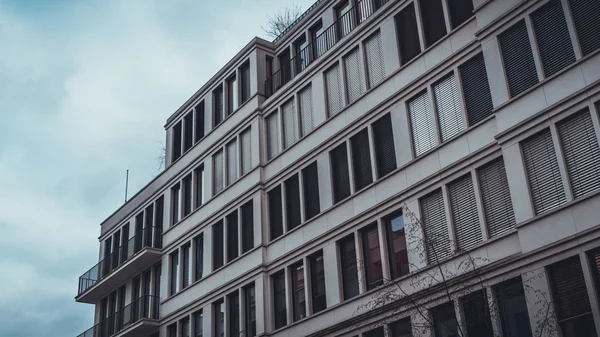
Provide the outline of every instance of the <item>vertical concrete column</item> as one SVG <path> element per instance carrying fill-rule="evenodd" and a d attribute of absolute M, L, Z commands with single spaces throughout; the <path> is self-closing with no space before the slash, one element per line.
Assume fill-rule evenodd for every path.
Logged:
<path fill-rule="evenodd" d="M 317 166 L 319 181 L 319 191 L 320 207 L 321 211 L 330 208 L 333 204 L 333 190 L 332 186 L 331 175 L 330 160 L 329 153 L 325 153 L 317 159 Z"/>
<path fill-rule="evenodd" d="M 207 201 L 211 199 L 214 195 L 213 186 L 213 171 L 212 154 L 210 154 L 205 158 L 204 163 L 204 179 L 205 183 L 203 187 L 205 191 L 205 201 Z"/>
<path fill-rule="evenodd" d="M 419 311 L 415 311 L 411 316 L 411 321 L 413 337 L 434 337 L 434 332 L 432 327 L 430 326 L 431 318 L 427 310 L 422 309 Z M 427 318 L 423 317 L 423 315 L 427 315 Z"/>
<path fill-rule="evenodd" d="M 338 263 L 338 257 L 336 243 L 332 242 L 323 247 L 323 255 L 324 269 L 325 281 L 326 301 L 328 308 L 341 302 L 341 289 L 340 284 L 341 276 Z"/>
<path fill-rule="evenodd" d="M 600 331 L 600 305 L 597 294 L 593 273 L 596 272 L 591 269 L 586 253 L 582 251 L 579 255 L 586 285 L 587 292 L 590 303 L 596 331 Z"/>
<path fill-rule="evenodd" d="M 212 330 L 213 328 L 214 316 L 212 303 L 208 303 L 210 304 L 206 304 L 203 308 L 203 323 L 202 321 L 203 329 L 203 335 L 209 336 L 213 336 Z"/>
<path fill-rule="evenodd" d="M 172 135 L 173 133 L 172 128 L 167 128 L 166 130 L 165 151 L 165 168 L 169 167 L 170 166 L 172 162 L 171 158 L 172 154 Z"/>
<path fill-rule="evenodd" d="M 250 156 L 251 164 L 251 168 L 254 168 L 260 165 L 260 160 L 261 156 L 260 145 L 261 144 L 260 139 L 261 130 L 260 126 L 262 119 L 256 118 L 251 124 L 251 139 L 250 144 L 251 142 Z"/>
<path fill-rule="evenodd" d="M 461 335 L 466 335 L 466 326 L 463 308 L 462 306 L 459 298 L 454 298 L 453 301 L 454 308 L 458 331 L 462 332 Z"/>
<path fill-rule="evenodd" d="M 405 104 L 398 104 L 390 113 L 392 128 L 394 130 L 393 135 L 397 165 L 399 167 L 411 161 L 413 157 L 411 144 L 410 131 L 410 122 L 408 118 L 406 106 Z"/>
<path fill-rule="evenodd" d="M 533 336 L 539 336 L 541 330 L 544 337 L 560 337 L 560 329 L 557 323 L 551 296 L 550 286 L 545 269 L 542 267 L 522 274 L 525 297 Z"/>
<path fill-rule="evenodd" d="M 212 91 L 208 91 L 205 96 L 205 108 L 204 106 L 205 112 L 205 135 L 206 135 L 212 130 L 213 126 L 213 107 L 214 105 Z"/>
<path fill-rule="evenodd" d="M 382 45 L 385 69 L 386 76 L 389 76 L 398 69 L 400 68 L 399 48 L 398 47 L 395 21 L 394 17 L 390 17 L 382 24 L 380 28 L 382 40 Z"/>
<path fill-rule="evenodd" d="M 167 298 L 169 293 L 168 292 L 169 286 L 170 288 L 171 278 L 169 273 L 170 265 L 170 259 L 168 254 L 164 254 L 161 263 L 161 277 L 164 281 L 161 282 L 160 288 L 160 292 L 159 297 L 161 300 Z"/>
<path fill-rule="evenodd" d="M 489 82 L 493 104 L 494 107 L 497 107 L 509 99 L 509 94 L 502 60 L 498 42 L 495 36 L 491 36 L 487 41 L 482 42 L 482 50 L 486 68 L 487 75 Z"/>
<path fill-rule="evenodd" d="M 516 223 L 519 223 L 535 216 L 529 190 L 526 174 L 526 169 L 522 157 L 519 143 L 516 143 L 506 148 L 503 148 L 502 153 L 512 202 Z"/>
<path fill-rule="evenodd" d="M 255 280 L 255 294 L 256 326 L 256 331 L 257 335 L 263 334 L 266 330 L 267 321 L 268 313 L 272 312 L 271 307 L 272 302 L 269 295 L 268 289 L 269 283 L 265 282 L 267 278 L 266 274 L 264 274 Z"/>
<path fill-rule="evenodd" d="M 261 205 L 266 202 L 264 193 L 261 192 L 253 197 L 253 226 L 254 240 L 253 247 L 260 246 L 263 242 L 262 238 L 263 228 L 262 224 L 263 212 L 263 208 Z"/>
<path fill-rule="evenodd" d="M 494 336 L 503 336 L 502 331 L 502 327 L 499 309 L 498 303 L 496 295 L 494 291 L 491 287 L 486 287 L 485 290 L 488 303 L 488 307 L 490 311 L 490 317 L 492 329 Z"/>
<path fill-rule="evenodd" d="M 207 226 L 203 233 L 203 251 L 204 249 L 203 257 L 204 261 L 203 262 L 203 266 L 204 270 L 203 273 L 203 277 L 204 277 L 213 271 L 212 262 L 212 226 Z"/>
<path fill-rule="evenodd" d="M 265 52 L 259 49 L 255 49 L 249 56 L 250 74 L 250 98 L 256 93 L 264 95 L 264 85 L 266 78 L 266 72 L 264 71 L 266 68 L 266 57 Z"/>

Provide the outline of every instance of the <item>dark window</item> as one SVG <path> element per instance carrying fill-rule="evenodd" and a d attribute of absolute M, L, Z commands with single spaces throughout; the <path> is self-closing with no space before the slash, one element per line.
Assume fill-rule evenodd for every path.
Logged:
<path fill-rule="evenodd" d="M 453 302 L 449 302 L 436 307 L 431 310 L 431 314 L 433 322 L 435 332 L 435 336 L 459 337 L 459 331 L 457 327 L 457 323 L 454 308 Z"/>
<path fill-rule="evenodd" d="M 144 246 L 147 247 L 152 247 L 152 236 L 155 232 L 154 227 L 154 206 L 155 205 L 151 204 L 145 209 L 145 225 L 144 242 Z M 123 233 L 124 236 L 126 239 L 128 234 Z"/>
<path fill-rule="evenodd" d="M 325 53 L 328 48 L 327 33 L 323 34 L 324 30 L 321 19 L 319 22 L 313 26 L 310 30 L 311 43 L 312 55 L 313 59 L 316 59 Z"/>
<path fill-rule="evenodd" d="M 194 329 L 193 336 L 196 337 L 202 337 L 203 335 L 203 313 L 201 309 L 200 311 L 196 312 L 193 314 L 194 320 Z"/>
<path fill-rule="evenodd" d="M 392 279 L 395 279 L 409 273 L 409 267 L 407 253 L 407 245 L 406 243 L 403 214 L 399 212 L 391 215 L 386 218 L 385 223 L 387 235 L 389 259 L 390 259 L 390 266 Z"/>
<path fill-rule="evenodd" d="M 227 116 L 228 116 L 236 110 L 238 106 L 238 94 L 237 79 L 235 75 L 234 76 L 228 79 L 227 82 Z"/>
<path fill-rule="evenodd" d="M 180 184 L 178 183 L 171 189 L 172 201 L 172 222 L 171 220 L 172 225 L 178 223 L 181 218 L 180 209 Z"/>
<path fill-rule="evenodd" d="M 273 285 L 274 301 L 274 319 L 275 329 L 279 329 L 287 324 L 286 302 L 285 289 L 285 275 L 283 271 L 282 271 L 272 276 Z"/>
<path fill-rule="evenodd" d="M 380 327 L 370 330 L 364 333 L 363 332 L 363 337 L 384 337 L 384 330 L 383 326 L 380 326 Z"/>
<path fill-rule="evenodd" d="M 346 143 L 342 143 L 330 152 L 330 156 L 332 172 L 334 204 L 351 195 L 348 162 Z"/>
<path fill-rule="evenodd" d="M 236 290 L 235 292 L 227 296 L 228 302 L 228 309 L 229 313 L 228 317 L 229 333 L 230 336 L 240 336 L 240 328 L 239 324 L 240 316 L 239 318 L 240 309 L 239 298 L 239 294 Z"/>
<path fill-rule="evenodd" d="M 213 92 L 213 127 L 215 127 L 223 121 L 224 115 L 224 105 L 223 90 L 222 86 L 217 87 Z"/>
<path fill-rule="evenodd" d="M 279 65 L 280 63 L 280 69 L 276 75 L 275 91 L 292 79 L 292 74 L 291 69 L 291 60 L 289 48 L 284 51 L 278 55 Z"/>
<path fill-rule="evenodd" d="M 238 244 L 239 240 L 238 235 L 238 213 L 239 212 L 235 211 L 226 216 L 227 228 L 227 261 L 229 262 L 238 257 L 239 253 L 238 248 Z"/>
<path fill-rule="evenodd" d="M 167 337 L 177 337 L 177 323 L 175 323 L 167 327 Z"/>
<path fill-rule="evenodd" d="M 495 289 L 503 331 L 505 337 L 532 337 L 526 301 L 522 282 L 520 276 L 511 280 L 502 283 L 496 286 Z"/>
<path fill-rule="evenodd" d="M 173 162 L 178 159 L 181 155 L 182 147 L 182 124 L 183 123 L 179 122 L 173 127 L 172 136 L 172 160 Z"/>
<path fill-rule="evenodd" d="M 320 213 L 319 181 L 318 176 L 318 172 L 317 163 L 315 162 L 302 170 L 303 188 L 304 197 L 305 219 L 308 220 Z"/>
<path fill-rule="evenodd" d="M 190 174 L 184 178 L 182 184 L 183 182 L 183 217 L 184 217 L 190 214 L 192 209 L 192 175 Z"/>
<path fill-rule="evenodd" d="M 154 284 L 153 282 L 154 292 L 155 296 L 159 297 L 161 286 L 162 266 L 160 262 L 153 267 L 154 271 Z M 153 317 L 158 317 L 159 315 L 158 311 L 159 305 L 154 305 L 153 307 L 153 311 L 152 313 Z M 155 301 L 157 301 L 156 298 Z"/>
<path fill-rule="evenodd" d="M 445 20 L 441 0 L 420 0 L 421 18 L 422 18 L 425 43 L 426 48 L 432 45 L 443 37 L 447 33 L 445 24 Z"/>
<path fill-rule="evenodd" d="M 294 55 L 296 66 L 296 74 L 302 72 L 308 65 L 310 61 L 309 56 L 310 58 L 310 51 L 308 47 L 308 42 L 304 36 L 303 36 L 294 43 L 294 47 L 295 57 Z"/>
<path fill-rule="evenodd" d="M 364 129 L 352 137 L 350 140 L 352 151 L 353 166 L 354 172 L 355 190 L 357 191 L 372 183 L 373 179 L 369 143 L 369 137 L 367 129 Z"/>
<path fill-rule="evenodd" d="M 290 271 L 292 279 L 292 294 L 293 314 L 293 318 L 295 322 L 306 317 L 306 304 L 305 295 L 304 272 L 304 267 L 301 262 L 297 264 L 290 267 Z"/>
<path fill-rule="evenodd" d="M 389 325 L 389 329 L 391 334 L 391 337 L 412 337 L 412 327 L 410 318 L 405 318 L 392 323 Z"/>
<path fill-rule="evenodd" d="M 301 221 L 300 194 L 299 196 L 299 181 L 298 174 L 296 174 L 284 182 L 285 187 L 286 207 L 286 213 L 287 227 L 288 231 L 300 225 Z"/>
<path fill-rule="evenodd" d="M 523 19 L 505 31 L 498 36 L 499 43 L 507 79 L 510 95 L 510 97 L 514 97 L 529 89 L 538 83 L 538 76 L 535 64 L 525 21 Z"/>
<path fill-rule="evenodd" d="M 190 337 L 190 321 L 188 316 L 180 321 L 181 329 L 181 336 L 184 337 Z"/>
<path fill-rule="evenodd" d="M 392 127 L 391 118 L 389 113 L 384 116 L 375 122 L 372 126 L 377 169 L 377 177 L 380 178 L 386 175 L 397 168 L 395 149 Z"/>
<path fill-rule="evenodd" d="M 201 206 L 204 202 L 204 168 L 203 166 L 199 166 L 199 167 L 195 169 L 195 177 L 196 181 L 195 192 L 195 207 L 197 208 Z"/>
<path fill-rule="evenodd" d="M 241 87 L 241 102 L 243 103 L 247 101 L 250 97 L 251 93 L 250 78 L 250 64 L 251 63 L 247 62 L 245 64 L 240 67 Z"/>
<path fill-rule="evenodd" d="M 252 337 L 256 336 L 256 305 L 255 290 L 255 286 L 256 285 L 252 284 L 244 287 L 245 305 L 245 311 L 244 309 L 245 317 L 245 325 L 246 337 Z"/>
<path fill-rule="evenodd" d="M 452 30 L 459 26 L 473 16 L 473 5 L 472 1 L 456 0 L 448 0 L 448 7 Z"/>
<path fill-rule="evenodd" d="M 283 234 L 282 206 L 281 187 L 277 185 L 277 187 L 268 192 L 269 212 L 270 238 L 270 240 L 274 240 Z"/>
<path fill-rule="evenodd" d="M 155 211 L 156 220 L 155 222 L 156 232 L 154 236 L 154 248 L 162 248 L 162 236 L 163 228 L 164 206 L 164 196 L 162 196 L 156 200 L 156 213 Z"/>
<path fill-rule="evenodd" d="M 597 33 L 600 31 L 600 2 L 596 0 L 568 0 L 582 53 L 584 57 L 600 47 L 600 34 Z"/>
<path fill-rule="evenodd" d="M 170 295 L 173 295 L 177 292 L 179 279 L 179 268 L 178 264 L 179 264 L 178 252 L 175 252 L 170 255 L 171 272 L 170 270 Z"/>
<path fill-rule="evenodd" d="M 214 224 L 212 228 L 213 232 L 213 271 L 223 266 L 224 262 L 224 257 L 223 246 L 224 240 L 223 225 L 223 221 L 221 220 Z"/>
<path fill-rule="evenodd" d="M 195 142 L 199 141 L 204 137 L 205 133 L 205 108 L 204 101 L 199 102 L 194 109 L 195 113 Z"/>
<path fill-rule="evenodd" d="M 225 311 L 225 307 L 224 302 L 223 300 L 219 300 L 213 304 L 214 308 L 214 335 L 217 337 L 224 337 L 225 331 L 224 327 Z"/>
<path fill-rule="evenodd" d="M 421 51 L 414 4 L 412 3 L 404 8 L 395 18 L 397 30 L 400 53 L 400 57 L 401 65 L 404 65 L 417 56 Z"/>
<path fill-rule="evenodd" d="M 324 266 L 323 255 L 322 251 L 319 252 L 309 257 L 311 284 L 311 288 L 312 310 L 313 314 L 319 312 L 323 310 L 327 307 L 326 300 L 325 278 L 324 271 Z"/>
<path fill-rule="evenodd" d="M 189 286 L 190 282 L 190 271 L 191 267 L 190 260 L 190 252 L 191 248 L 190 244 L 187 244 L 182 247 L 183 255 L 183 262 L 182 266 L 183 270 L 183 288 L 185 288 Z"/>
<path fill-rule="evenodd" d="M 468 118 L 468 125 L 471 126 L 485 119 L 493 113 L 493 104 L 483 54 L 480 53 L 458 67 L 462 85 L 464 101 Z"/>
<path fill-rule="evenodd" d="M 342 38 L 351 32 L 356 25 L 356 11 L 353 11 L 351 5 L 348 1 L 344 1 L 342 4 L 335 9 L 338 21 L 337 22 L 338 38 Z"/>
<path fill-rule="evenodd" d="M 380 247 L 377 224 L 376 223 L 369 225 L 366 229 L 362 231 L 363 251 L 365 262 L 365 272 L 367 288 L 369 290 L 374 288 L 383 284 L 382 263 L 381 258 Z"/>
<path fill-rule="evenodd" d="M 548 278 L 551 284 L 553 302 L 555 308 L 558 321 L 563 337 L 596 337 L 596 331 L 581 264 L 579 254 L 572 257 L 548 266 Z"/>
<path fill-rule="evenodd" d="M 358 275 L 355 243 L 354 239 L 354 235 L 351 235 L 346 238 L 341 240 L 339 243 L 343 289 L 344 300 L 347 300 L 358 295 L 359 293 Z"/>
<path fill-rule="evenodd" d="M 184 148 L 183 152 L 185 152 L 191 148 L 193 144 L 194 140 L 193 135 L 193 112 L 189 112 L 184 118 L 183 120 L 184 126 Z"/>
<path fill-rule="evenodd" d="M 203 276 L 204 254 L 203 256 L 204 245 L 203 234 L 200 234 L 199 236 L 194 239 L 195 251 L 195 281 L 200 280 Z"/>
<path fill-rule="evenodd" d="M 493 336 L 490 313 L 487 305 L 488 301 L 485 290 L 480 290 L 465 296 L 460 299 L 461 306 L 462 306 L 467 335 L 472 336 Z"/>
<path fill-rule="evenodd" d="M 253 205 L 253 201 L 251 200 L 245 204 L 241 206 L 241 217 L 242 245 L 242 254 L 246 253 L 254 247 L 254 224 Z"/>

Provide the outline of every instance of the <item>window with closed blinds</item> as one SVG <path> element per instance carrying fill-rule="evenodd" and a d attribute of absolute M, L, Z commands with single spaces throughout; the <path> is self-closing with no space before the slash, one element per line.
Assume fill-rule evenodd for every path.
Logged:
<path fill-rule="evenodd" d="M 194 239 L 195 251 L 195 281 L 200 280 L 203 276 L 203 265 L 204 259 L 203 252 L 204 246 L 203 248 L 204 239 L 203 241 L 204 236 L 205 235 L 201 234 L 199 236 Z"/>
<path fill-rule="evenodd" d="M 269 212 L 270 238 L 270 240 L 274 240 L 283 234 L 282 202 L 281 189 L 282 187 L 278 186 L 268 192 Z"/>
<path fill-rule="evenodd" d="M 448 232 L 448 226 L 445 213 L 444 201 L 441 189 L 440 189 L 420 199 L 421 218 L 425 235 L 425 241 L 428 263 L 432 264 L 447 258 L 451 255 L 449 235 Z"/>
<path fill-rule="evenodd" d="M 334 204 L 346 198 L 351 194 L 347 150 L 346 143 L 342 143 L 330 152 L 331 169 L 333 186 L 333 192 Z"/>
<path fill-rule="evenodd" d="M 339 65 L 336 65 L 328 70 L 324 73 L 325 79 L 326 90 L 327 106 L 327 112 L 329 117 L 333 116 L 341 110 L 344 104 L 342 94 L 342 88 L 340 74 Z"/>
<path fill-rule="evenodd" d="M 596 136 L 589 110 L 587 109 L 574 114 L 558 124 L 557 127 L 568 174 L 574 198 L 578 198 L 597 190 L 600 189 L 600 150 L 597 136 Z"/>
<path fill-rule="evenodd" d="M 600 36 L 598 33 L 600 30 L 600 2 L 597 0 L 568 0 L 581 49 L 582 55 L 585 56 L 600 48 Z"/>
<path fill-rule="evenodd" d="M 352 152 L 353 170 L 354 174 L 355 190 L 357 191 L 372 183 L 373 183 L 369 143 L 369 137 L 367 129 L 364 129 L 352 137 L 350 140 Z"/>
<path fill-rule="evenodd" d="M 458 90 L 454 73 L 451 73 L 435 84 L 433 86 L 434 97 L 438 118 L 442 142 L 446 141 L 459 133 L 465 129 L 460 101 L 458 93 Z"/>
<path fill-rule="evenodd" d="M 304 199 L 305 219 L 308 220 L 320 213 L 319 181 L 318 176 L 318 171 L 317 164 L 318 163 L 314 162 L 302 170 L 303 189 Z"/>
<path fill-rule="evenodd" d="M 531 18 L 538 48 L 545 77 L 549 77 L 576 61 L 575 56 L 566 21 L 561 2 L 561 0 L 552 0 L 531 14 Z"/>
<path fill-rule="evenodd" d="M 418 156 L 426 152 L 436 146 L 436 135 L 434 119 L 429 100 L 427 91 L 425 91 L 408 101 L 408 106 L 415 156 Z"/>
<path fill-rule="evenodd" d="M 284 182 L 285 189 L 286 217 L 287 223 L 287 227 L 288 231 L 300 225 L 301 221 L 301 214 L 299 181 L 298 174 L 295 174 Z"/>
<path fill-rule="evenodd" d="M 457 247 L 460 251 L 466 251 L 483 241 L 474 190 L 471 174 L 467 174 L 448 185 L 448 191 L 451 211 L 455 232 Z"/>
<path fill-rule="evenodd" d="M 359 48 L 355 48 L 355 49 L 346 55 L 343 59 L 345 74 L 347 93 L 348 102 L 352 102 L 362 95 L 363 91 L 363 81 L 361 69 L 361 61 L 360 57 Z"/>
<path fill-rule="evenodd" d="M 381 82 L 386 76 L 385 66 L 383 52 L 381 32 L 377 30 L 377 32 L 367 39 L 364 44 L 367 69 L 368 88 L 372 88 Z"/>
<path fill-rule="evenodd" d="M 278 116 L 277 112 L 275 112 L 266 117 L 267 139 L 267 160 L 271 159 L 279 153 L 279 125 Z"/>
<path fill-rule="evenodd" d="M 515 229 L 515 219 L 504 163 L 501 157 L 481 167 L 477 171 L 479 184 L 488 234 L 491 239 Z"/>
<path fill-rule="evenodd" d="M 551 284 L 552 296 L 557 318 L 563 337 L 595 337 L 596 333 L 590 304 L 579 255 L 574 256 L 561 261 L 547 267 L 548 274 L 548 278 Z"/>
<path fill-rule="evenodd" d="M 314 116 L 312 96 L 312 87 L 310 85 L 298 93 L 299 100 L 299 104 L 301 120 L 301 137 L 313 130 L 314 126 Z"/>
<path fill-rule="evenodd" d="M 400 11 L 398 15 L 395 18 L 400 54 L 400 59 L 401 65 L 404 65 L 413 59 L 421 52 L 420 41 L 417 25 L 414 2 L 410 4 Z"/>
<path fill-rule="evenodd" d="M 241 218 L 242 244 L 242 255 L 253 248 L 254 248 L 254 224 L 253 205 L 253 201 L 251 200 L 245 204 L 241 206 Z"/>
<path fill-rule="evenodd" d="M 514 97 L 532 87 L 538 83 L 538 76 L 525 21 L 521 20 L 509 28 L 498 36 L 499 43 L 507 79 L 510 95 L 510 97 Z"/>
<path fill-rule="evenodd" d="M 283 105 L 281 109 L 282 113 L 283 125 L 283 131 L 284 141 L 283 148 L 286 149 L 298 140 L 297 131 L 298 128 L 297 117 L 295 110 L 295 103 L 293 97 Z"/>
<path fill-rule="evenodd" d="M 252 157 L 251 140 L 251 128 L 248 128 L 240 134 L 240 144 L 241 150 L 240 148 L 241 171 L 241 176 L 249 172 L 252 166 L 251 155 Z"/>
<path fill-rule="evenodd" d="M 228 143 L 226 148 L 227 154 L 227 186 L 234 182 L 237 178 L 237 147 L 236 140 L 232 140 L 229 144 Z"/>
<path fill-rule="evenodd" d="M 526 168 L 530 191 L 536 214 L 541 214 L 557 207 L 566 202 L 565 194 L 550 130 L 546 129 L 524 141 L 521 146 Z"/>
<path fill-rule="evenodd" d="M 233 212 L 227 215 L 226 218 L 227 234 L 226 232 L 227 252 L 227 262 L 230 262 L 239 256 L 238 244 L 239 240 L 238 233 L 238 215 L 237 211 L 233 211 Z"/>
<path fill-rule="evenodd" d="M 221 150 L 213 155 L 213 195 L 219 192 L 223 189 L 224 177 L 223 178 L 224 173 L 223 166 L 224 166 L 223 161 L 223 151 Z"/>
<path fill-rule="evenodd" d="M 391 120 L 391 116 L 389 113 L 384 116 L 372 124 L 372 127 L 377 170 L 377 177 L 380 178 L 386 175 L 397 168 L 395 149 Z"/>
<path fill-rule="evenodd" d="M 443 9 L 442 0 L 420 0 L 420 9 L 423 26 L 423 30 L 425 41 L 425 46 L 429 47 L 446 35 L 447 31 L 446 30 L 444 14 Z"/>
<path fill-rule="evenodd" d="M 190 282 L 190 271 L 191 267 L 190 260 L 190 251 L 191 247 L 190 244 L 187 244 L 182 247 L 183 253 L 183 266 L 182 264 L 183 272 L 183 288 L 185 288 L 189 286 Z"/>
<path fill-rule="evenodd" d="M 493 114 L 493 104 L 483 54 L 480 53 L 458 67 L 463 91 L 463 97 L 467 114 L 469 127 L 476 124 Z"/>

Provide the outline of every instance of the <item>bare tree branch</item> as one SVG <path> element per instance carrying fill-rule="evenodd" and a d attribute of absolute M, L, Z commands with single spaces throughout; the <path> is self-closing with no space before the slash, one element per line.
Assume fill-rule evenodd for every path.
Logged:
<path fill-rule="evenodd" d="M 272 38 L 276 38 L 286 30 L 297 19 L 301 16 L 302 12 L 301 6 L 296 4 L 291 7 L 287 7 L 282 10 L 280 10 L 276 13 L 267 17 L 267 23 L 266 27 L 261 25 L 262 29 L 266 35 Z"/>

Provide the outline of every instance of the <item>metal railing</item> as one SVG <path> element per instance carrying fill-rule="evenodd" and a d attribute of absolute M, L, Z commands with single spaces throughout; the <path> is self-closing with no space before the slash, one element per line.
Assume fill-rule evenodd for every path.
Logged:
<path fill-rule="evenodd" d="M 159 320 L 159 300 L 158 296 L 148 295 L 143 295 L 128 305 L 120 309 L 110 316 L 104 319 L 89 329 L 77 336 L 78 337 L 109 337 L 116 334 L 133 324 L 143 319 L 150 319 Z"/>
<path fill-rule="evenodd" d="M 388 2 L 393 0 L 360 0 L 355 6 L 351 8 L 336 21 L 315 38 L 305 47 L 297 52 L 294 57 L 280 65 L 280 69 L 273 73 L 265 82 L 265 96 L 268 98 L 305 69 L 311 63 L 329 50 L 358 26 Z"/>
<path fill-rule="evenodd" d="M 126 242 L 121 245 L 117 250 L 109 254 L 102 260 L 85 273 L 79 278 L 78 295 L 80 295 L 95 284 L 98 281 L 107 276 L 114 270 L 123 264 L 140 251 L 146 247 L 158 248 L 162 248 L 162 233 L 158 227 L 147 227 L 138 232 Z"/>

